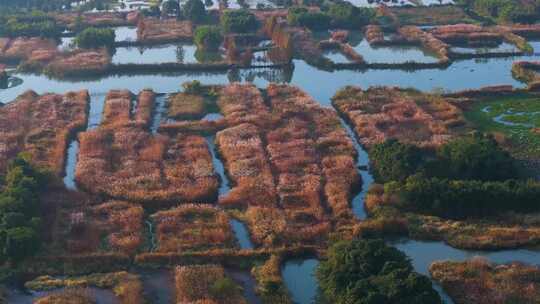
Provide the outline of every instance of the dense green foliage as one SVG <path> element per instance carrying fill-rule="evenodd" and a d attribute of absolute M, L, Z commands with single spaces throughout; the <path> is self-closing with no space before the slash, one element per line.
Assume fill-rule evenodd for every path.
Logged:
<path fill-rule="evenodd" d="M 0 69 L 0 89 L 4 89 L 8 87 L 8 82 L 9 78 L 7 72 L 4 72 L 6 71 Z"/>
<path fill-rule="evenodd" d="M 39 11 L 34 11 L 30 13 L 4 14 L 0 15 L 0 36 L 15 37 L 21 36 L 36 37 L 41 37 L 56 38 L 60 36 L 62 30 L 60 26 L 58 26 L 55 20 L 44 13 Z"/>
<path fill-rule="evenodd" d="M 287 19 L 289 24 L 295 26 L 301 26 L 306 27 L 313 30 L 321 30 L 328 29 L 331 23 L 331 19 L 329 15 L 325 13 L 321 12 L 311 12 L 307 9 L 303 7 L 293 7 L 288 10 L 288 14 Z"/>
<path fill-rule="evenodd" d="M 194 36 L 194 41 L 198 48 L 202 50 L 217 50 L 221 44 L 223 40 L 223 35 L 222 37 L 221 30 L 216 26 L 210 26 L 206 25 L 204 26 L 200 26 L 196 28 Z"/>
<path fill-rule="evenodd" d="M 179 16 L 180 14 L 180 4 L 177 2 L 179 1 L 171 0 L 167 0 L 163 2 L 161 12 L 164 15 L 168 15 Z"/>
<path fill-rule="evenodd" d="M 415 174 L 417 170 L 419 170 L 422 165 L 423 158 L 422 151 L 414 145 L 403 144 L 394 139 L 392 139 L 380 144 L 375 145 L 370 152 L 371 170 L 374 177 L 378 182 L 399 181 L 404 180 L 409 176 Z"/>
<path fill-rule="evenodd" d="M 184 17 L 194 22 L 199 23 L 204 21 L 205 20 L 207 15 L 204 3 L 200 0 L 188 0 L 183 6 L 183 11 Z"/>
<path fill-rule="evenodd" d="M 348 2 L 339 2 L 333 4 L 329 6 L 328 14 L 332 20 L 332 25 L 335 27 L 341 28 L 358 29 L 362 26 L 369 24 L 375 17 L 375 10 L 371 8 L 357 7 Z"/>
<path fill-rule="evenodd" d="M 115 34 L 114 30 L 107 28 L 102 29 L 94 28 L 87 28 L 81 32 L 75 37 L 74 41 L 77 46 L 81 48 L 94 48 L 105 47 L 110 48 L 114 47 L 115 39 Z"/>
<path fill-rule="evenodd" d="M 500 22 L 533 22 L 538 19 L 538 11 L 539 3 L 536 1 L 512 0 L 461 0 L 457 2 L 481 16 L 492 18 Z"/>
<path fill-rule="evenodd" d="M 460 219 L 470 217 L 479 217 L 498 214 L 511 211 L 518 212 L 540 212 L 540 183 L 532 181 L 520 181 L 514 180 L 485 182 L 470 180 L 452 180 L 436 178 L 426 178 L 419 176 L 412 176 L 402 183 L 393 182 L 385 185 L 385 193 L 398 197 L 405 208 L 412 211 L 449 218 Z"/>
<path fill-rule="evenodd" d="M 38 194 L 43 188 L 46 183 L 46 175 L 32 167 L 28 161 L 28 157 L 24 155 L 20 155 L 10 163 L 7 173 L 2 184 L 2 191 L 0 194 L 0 251 L 1 259 L 15 262 L 20 261 L 34 254 L 39 249 L 40 245 L 39 237 L 38 233 L 41 220 L 40 217 L 39 198 Z"/>
<path fill-rule="evenodd" d="M 371 167 L 373 175 L 378 182 L 401 181 L 412 175 L 420 172 L 429 177 L 435 177 L 460 180 L 503 181 L 503 180 L 515 178 L 517 174 L 514 160 L 507 152 L 502 149 L 492 137 L 479 134 L 475 134 L 453 140 L 441 146 L 434 155 L 411 145 L 401 143 L 393 139 L 374 146 L 370 151 Z"/>
<path fill-rule="evenodd" d="M 222 28 L 225 32 L 244 33 L 256 31 L 258 27 L 258 22 L 256 18 L 252 13 L 247 10 L 242 9 L 240 10 L 229 10 L 225 11 L 221 17 L 221 24 Z"/>
<path fill-rule="evenodd" d="M 411 264 L 406 255 L 395 248 L 387 246 L 382 240 L 355 240 L 351 241 L 341 241 L 332 246 L 328 251 L 328 260 L 322 261 L 317 271 L 320 286 L 325 296 L 332 302 L 339 304 L 408 304 L 412 303 L 419 304 L 430 304 L 441 303 L 441 300 L 428 278 L 413 271 Z"/>
<path fill-rule="evenodd" d="M 453 179 L 484 180 L 504 180 L 516 177 L 516 171 L 513 158 L 507 152 L 502 149 L 491 136 L 476 135 L 463 137 L 452 141 L 442 146 L 437 152 L 436 164 L 429 169 L 435 169 L 433 175 Z"/>

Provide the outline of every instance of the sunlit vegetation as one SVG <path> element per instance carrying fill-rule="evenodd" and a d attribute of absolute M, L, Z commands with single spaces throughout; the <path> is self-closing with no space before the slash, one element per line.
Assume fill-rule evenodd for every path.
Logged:
<path fill-rule="evenodd" d="M 423 303 L 427 304 L 442 303 L 439 296 L 432 286 L 428 278 L 412 271 L 412 266 L 405 254 L 394 248 L 387 246 L 382 240 L 354 240 L 339 242 L 330 247 L 327 260 L 321 262 L 317 272 L 321 288 L 327 298 L 336 303 L 363 303 L 367 304 L 384 303 Z"/>
<path fill-rule="evenodd" d="M 454 262 L 450 261 L 438 262 L 431 265 L 430 272 L 434 279 L 439 282 L 456 303 L 470 304 L 505 303 L 515 303 L 532 304 L 537 302 L 540 297 L 540 284 L 537 279 L 540 275 L 540 269 L 536 266 L 530 266 L 517 263 L 499 265 L 490 263 L 485 260 L 477 258 L 463 262 Z"/>
<path fill-rule="evenodd" d="M 346 117 L 351 122 L 363 145 L 370 147 L 377 143 L 383 142 L 387 139 L 395 138 L 405 143 L 410 143 L 422 147 L 436 147 L 443 144 L 455 136 L 457 126 L 463 125 L 463 118 L 460 110 L 440 96 L 427 94 L 412 90 L 406 90 L 391 88 L 372 88 L 365 90 L 353 87 L 346 87 L 338 92 L 333 98 L 333 103 L 340 113 Z"/>
<path fill-rule="evenodd" d="M 138 40 L 153 43 L 161 43 L 174 42 L 186 40 L 191 40 L 193 36 L 193 26 L 191 21 L 179 21 L 172 19 L 167 19 L 161 20 L 157 19 L 145 18 L 138 23 L 137 35 L 138 33 Z"/>
<path fill-rule="evenodd" d="M 446 6 L 433 6 L 395 7 L 389 8 L 397 18 L 401 25 L 442 25 L 464 23 L 475 23 L 475 20 L 473 19 L 459 6 L 448 5 Z"/>
<path fill-rule="evenodd" d="M 242 288 L 227 276 L 223 267 L 216 265 L 194 265 L 192 266 L 179 266 L 175 269 L 176 295 L 177 303 L 217 303 L 230 304 L 237 303 L 242 304 L 247 303 L 242 294 Z"/>
<path fill-rule="evenodd" d="M 185 134 L 178 134 L 172 137 L 152 134 L 147 130 L 148 121 L 131 119 L 132 97 L 129 91 L 111 91 L 107 97 L 101 126 L 97 129 L 85 132 L 80 135 L 80 153 L 76 173 L 76 178 L 79 184 L 90 192 L 106 194 L 115 198 L 135 201 L 156 206 L 181 202 L 193 202 L 210 201 L 216 196 L 218 183 L 213 171 L 212 159 L 205 140 L 200 136 Z M 142 111 L 146 112 L 153 107 L 153 102 L 139 103 L 135 113 Z"/>
<path fill-rule="evenodd" d="M 459 0 L 457 2 L 463 5 L 477 14 L 499 22 L 531 23 L 538 19 L 538 3 L 533 1 L 513 0 L 508 1 L 492 0 Z"/>
<path fill-rule="evenodd" d="M 62 95 L 51 94 L 39 95 L 30 91 L 18 97 L 16 101 L 0 108 L 0 126 L 2 133 L 0 140 L 4 148 L 0 154 L 0 171 L 5 170 L 9 161 L 14 158 L 20 152 L 25 151 L 30 153 L 33 163 L 40 167 L 45 167 L 58 174 L 62 173 L 64 169 L 64 160 L 68 142 L 73 133 L 85 126 L 89 99 L 88 91 L 72 92 Z"/>
<path fill-rule="evenodd" d="M 208 50 L 213 51 L 218 50 L 220 46 L 223 41 L 223 36 L 219 27 L 215 26 L 200 26 L 195 29 L 194 41 L 198 48 L 202 50 Z"/>
<path fill-rule="evenodd" d="M 152 219 L 156 225 L 156 233 L 158 246 L 157 251 L 163 253 L 214 249 L 215 248 L 235 248 L 235 241 L 231 229 L 228 215 L 221 210 L 209 205 L 203 205 L 187 204 L 176 208 L 159 212 L 152 215 Z"/>
<path fill-rule="evenodd" d="M 53 294 L 41 297 L 33 303 L 40 304 L 93 304 L 97 303 L 92 299 L 92 295 L 84 289 L 71 288 L 60 292 L 53 293 Z"/>
<path fill-rule="evenodd" d="M 4 45 L 0 51 L 0 57 L 2 61 L 13 62 L 18 62 L 24 60 L 31 59 L 32 56 L 50 52 L 56 52 L 56 44 L 54 40 L 37 37 L 26 38 L 24 37 L 19 37 L 17 38 L 0 38 L 0 43 Z"/>

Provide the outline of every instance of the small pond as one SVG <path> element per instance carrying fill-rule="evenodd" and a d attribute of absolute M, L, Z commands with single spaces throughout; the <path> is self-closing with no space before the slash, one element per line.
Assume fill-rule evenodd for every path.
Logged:
<path fill-rule="evenodd" d="M 315 276 L 315 272 L 319 262 L 317 259 L 293 259 L 286 261 L 282 268 L 282 276 L 285 284 L 292 297 L 294 303 L 299 304 L 310 304 L 315 302 L 318 292 L 318 284 Z"/>

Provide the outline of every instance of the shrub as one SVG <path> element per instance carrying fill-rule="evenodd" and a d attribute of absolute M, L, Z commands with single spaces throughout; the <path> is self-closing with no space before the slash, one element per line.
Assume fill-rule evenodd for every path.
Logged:
<path fill-rule="evenodd" d="M 334 27 L 356 29 L 360 27 L 368 24 L 372 21 L 375 16 L 375 11 L 371 8 L 360 8 L 353 5 L 347 2 L 339 2 L 331 5 L 329 9 L 328 14 L 332 19 L 332 24 Z"/>
<path fill-rule="evenodd" d="M 331 22 L 331 18 L 326 13 L 318 12 L 309 12 L 306 8 L 300 7 L 289 8 L 287 19 L 290 25 L 303 26 L 315 30 L 323 30 L 329 28 Z"/>
<path fill-rule="evenodd" d="M 204 21 L 207 15 L 204 3 L 200 0 L 189 0 L 183 5 L 184 16 L 188 19 L 194 22 L 200 22 Z"/>
<path fill-rule="evenodd" d="M 38 11 L 34 11 L 28 14 L 7 14 L 0 16 L 0 36 L 17 37 L 21 36 L 34 37 L 41 37 L 56 38 L 60 36 L 61 32 L 61 28 L 57 24 L 55 20 L 43 12 Z"/>
<path fill-rule="evenodd" d="M 370 304 L 383 303 L 423 303 L 427 304 L 442 303 L 439 296 L 432 286 L 428 278 L 413 271 L 411 264 L 406 255 L 395 248 L 387 246 L 382 240 L 354 240 L 352 241 L 341 241 L 332 246 L 328 252 L 328 259 L 320 263 L 317 273 L 321 289 L 329 300 L 339 304 L 354 303 Z"/>
<path fill-rule="evenodd" d="M 403 180 L 409 176 L 412 175 L 420 168 L 422 160 L 422 151 L 414 145 L 406 144 L 401 143 L 394 139 L 390 139 L 382 143 L 374 145 L 370 152 L 371 169 L 375 179 L 379 182 L 386 182 L 394 180 Z"/>
<path fill-rule="evenodd" d="M 81 48 L 95 48 L 104 47 L 111 48 L 114 46 L 115 38 L 115 34 L 114 30 L 110 29 L 87 28 L 81 32 L 76 36 L 74 41 L 77 46 Z"/>
<path fill-rule="evenodd" d="M 168 0 L 163 2 L 161 13 L 164 15 L 171 15 L 178 16 L 180 13 L 180 6 L 178 2 L 174 0 Z"/>
<path fill-rule="evenodd" d="M 437 152 L 437 159 L 429 166 L 433 176 L 444 177 L 451 179 L 490 180 L 502 180 L 514 178 L 517 172 L 513 158 L 499 146 L 493 137 L 480 134 L 463 137 L 453 140 L 441 146 Z"/>
<path fill-rule="evenodd" d="M 228 10 L 224 12 L 221 18 L 221 25 L 224 31 L 227 32 L 244 33 L 251 32 L 257 30 L 258 26 L 258 22 L 256 18 L 252 13 L 244 9 L 239 10 Z"/>
<path fill-rule="evenodd" d="M 220 30 L 218 26 L 198 26 L 195 32 L 194 39 L 195 43 L 199 49 L 204 50 L 208 50 L 213 51 L 217 50 L 223 41 L 223 37 Z"/>

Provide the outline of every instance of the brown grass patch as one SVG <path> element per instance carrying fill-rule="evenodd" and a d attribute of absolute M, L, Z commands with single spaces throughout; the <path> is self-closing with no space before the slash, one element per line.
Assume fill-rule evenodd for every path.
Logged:
<path fill-rule="evenodd" d="M 23 151 L 30 152 L 36 164 L 50 169 L 60 176 L 64 169 L 64 164 L 68 141 L 71 135 L 77 130 L 83 128 L 86 123 L 89 98 L 88 91 L 70 92 L 64 95 L 51 94 L 39 95 L 32 91 L 28 91 L 20 96 L 14 101 L 0 108 L 0 156 L 0 171 L 5 170 L 9 160 L 15 157 L 18 153 Z"/>
<path fill-rule="evenodd" d="M 431 265 L 429 270 L 433 278 L 440 283 L 456 303 L 473 304 L 510 303 L 515 303 L 530 304 L 537 303 L 540 298 L 540 269 L 535 266 L 530 266 L 517 263 L 498 265 L 492 264 L 482 259 L 472 259 L 464 262 L 452 262 L 448 261 L 440 262 L 436 262 Z"/>
<path fill-rule="evenodd" d="M 174 136 L 153 135 L 146 128 L 147 122 L 143 123 L 139 120 L 130 120 L 130 92 L 112 91 L 106 101 L 103 124 L 99 128 L 85 132 L 80 135 L 80 152 L 76 172 L 76 179 L 80 186 L 93 193 L 102 193 L 111 197 L 155 205 L 188 202 L 212 201 L 217 194 L 218 181 L 214 173 L 210 151 L 204 138 L 196 135 L 178 134 Z M 149 104 L 140 100 L 135 117 L 139 117 L 139 113 L 148 112 Z"/>
<path fill-rule="evenodd" d="M 204 96 L 199 95 L 195 95 L 184 93 L 178 93 L 171 96 L 169 100 L 168 116 L 172 118 L 181 120 L 186 119 L 200 119 L 206 114 L 206 110 Z"/>
<path fill-rule="evenodd" d="M 247 302 L 243 297 L 240 288 L 233 283 L 236 286 L 229 286 L 233 290 L 221 290 L 217 285 L 220 281 L 229 280 L 226 275 L 223 267 L 216 265 L 194 265 L 190 266 L 179 266 L 175 268 L 176 304 L 186 304 L 190 303 L 207 304 L 213 303 L 220 304 L 246 304 Z"/>
<path fill-rule="evenodd" d="M 139 21 L 137 30 L 138 40 L 150 42 L 169 42 L 190 39 L 193 37 L 193 26 L 191 21 L 178 21 L 174 19 L 169 19 L 161 20 L 148 18 L 144 18 Z"/>
<path fill-rule="evenodd" d="M 215 207 L 208 205 L 201 205 L 187 204 L 169 210 L 157 212 L 151 216 L 156 225 L 156 230 L 158 246 L 157 251 L 162 253 L 169 252 L 178 252 L 224 248 L 231 248 L 235 247 L 235 239 L 232 233 L 229 221 L 229 216 L 223 211 Z"/>
<path fill-rule="evenodd" d="M 453 127 L 463 124 L 462 114 L 459 109 L 446 101 L 442 97 L 394 88 L 381 87 L 371 88 L 365 91 L 357 88 L 348 87 L 337 94 L 333 99 L 334 106 L 351 121 L 363 145 L 369 147 L 374 144 L 383 142 L 387 139 L 392 138 L 422 147 L 438 147 L 453 137 L 455 133 Z"/>

